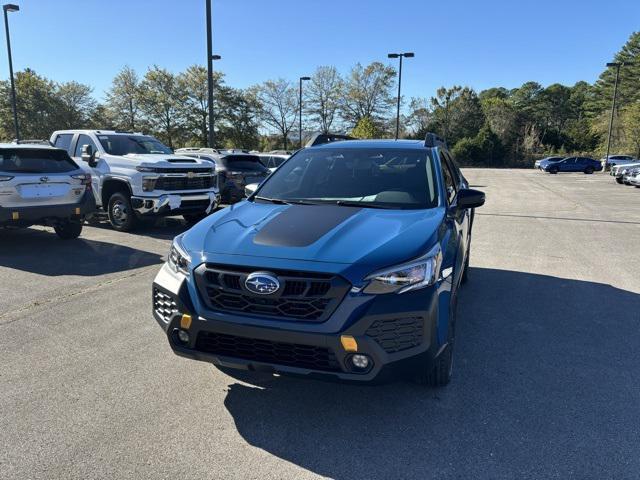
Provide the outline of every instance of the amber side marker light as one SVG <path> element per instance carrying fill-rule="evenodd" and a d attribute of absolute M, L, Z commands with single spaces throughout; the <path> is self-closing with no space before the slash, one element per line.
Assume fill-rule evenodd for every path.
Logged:
<path fill-rule="evenodd" d="M 340 338 L 342 346 L 346 352 L 355 352 L 358 350 L 358 346 L 356 341 L 354 337 L 349 335 L 342 335 Z"/>
<path fill-rule="evenodd" d="M 189 329 L 191 325 L 192 321 L 192 317 L 191 316 L 187 314 L 183 314 L 181 318 L 180 325 L 182 329 Z"/>

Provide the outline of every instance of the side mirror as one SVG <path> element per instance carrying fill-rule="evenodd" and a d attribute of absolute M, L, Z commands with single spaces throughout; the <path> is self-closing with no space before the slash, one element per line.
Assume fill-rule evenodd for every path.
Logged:
<path fill-rule="evenodd" d="M 87 162 L 90 166 L 94 167 L 96 163 L 95 160 L 95 153 L 93 150 L 91 145 L 87 144 L 86 144 L 82 146 L 82 150 L 81 157 L 83 161 Z"/>
<path fill-rule="evenodd" d="M 478 190 L 470 189 L 463 189 L 458 192 L 457 197 L 457 209 L 468 209 L 477 208 L 483 206 L 485 202 L 485 196 L 484 192 Z"/>
<path fill-rule="evenodd" d="M 253 195 L 257 189 L 259 185 L 258 183 L 253 183 L 245 186 L 245 188 L 244 192 L 246 197 Z"/>

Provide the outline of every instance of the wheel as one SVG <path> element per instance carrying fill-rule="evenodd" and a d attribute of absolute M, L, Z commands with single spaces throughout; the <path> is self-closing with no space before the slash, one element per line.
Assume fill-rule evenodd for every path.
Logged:
<path fill-rule="evenodd" d="M 586 174 L 592 174 L 594 172 L 594 168 L 590 166 L 588 167 L 584 170 L 585 175 Z"/>
<path fill-rule="evenodd" d="M 558 172 L 558 171 L 557 167 L 553 167 L 555 168 L 550 168 L 549 171 L 550 174 L 557 174 Z"/>
<path fill-rule="evenodd" d="M 117 192 L 112 194 L 108 202 L 108 214 L 109 220 L 113 228 L 118 231 L 128 232 L 134 229 L 137 222 L 137 218 L 131 204 L 129 195 L 121 192 Z"/>
<path fill-rule="evenodd" d="M 623 182 L 622 178 L 616 177 L 615 179 L 618 184 L 623 184 Z"/>
<path fill-rule="evenodd" d="M 81 234 L 83 227 L 82 223 L 78 221 L 65 220 L 53 228 L 60 239 L 67 240 L 76 239 Z"/>
<path fill-rule="evenodd" d="M 433 387 L 442 387 L 449 384 L 452 376 L 453 357 L 455 338 L 455 330 L 457 314 L 457 289 L 452 295 L 449 313 L 448 338 L 446 347 L 441 352 L 431 365 L 426 365 L 424 369 L 418 374 L 417 383 Z"/>
<path fill-rule="evenodd" d="M 205 212 L 201 212 L 203 213 L 191 214 L 182 214 L 183 218 L 186 222 L 188 224 L 192 225 L 197 223 L 208 216 Z"/>

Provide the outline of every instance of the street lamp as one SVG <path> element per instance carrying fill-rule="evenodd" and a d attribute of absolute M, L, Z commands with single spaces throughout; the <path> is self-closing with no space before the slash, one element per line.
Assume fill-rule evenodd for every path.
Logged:
<path fill-rule="evenodd" d="M 212 25 L 211 0 L 206 0 L 206 14 L 207 44 L 207 66 L 208 106 L 209 127 L 208 138 L 208 143 L 210 148 L 214 148 L 214 125 L 213 102 L 213 61 L 222 59 L 220 55 L 213 55 L 212 34 Z"/>
<path fill-rule="evenodd" d="M 619 81 L 620 68 L 624 66 L 631 66 L 635 64 L 628 62 L 611 62 L 606 64 L 607 67 L 616 67 L 616 73 L 614 87 L 614 91 L 610 121 L 608 133 L 606 154 L 605 159 L 605 164 L 603 169 L 603 173 L 605 171 L 609 161 L 610 146 L 614 116 L 616 106 L 618 85 Z"/>
<path fill-rule="evenodd" d="M 12 61 L 8 20 L 7 12 L 15 12 L 19 11 L 19 6 L 14 4 L 5 4 L 3 6 L 6 37 L 8 56 L 10 79 L 11 86 L 12 102 L 16 141 L 20 140 L 18 119 L 17 112 L 17 107 L 16 94 L 13 70 Z"/>
<path fill-rule="evenodd" d="M 307 76 L 304 76 L 299 78 L 299 132 L 300 148 L 302 148 L 303 147 L 302 142 L 302 82 L 305 81 L 311 80 L 311 78 Z"/>
<path fill-rule="evenodd" d="M 395 140 L 397 140 L 399 135 L 399 118 L 400 112 L 401 90 L 401 84 L 402 68 L 403 58 L 414 58 L 414 52 L 406 52 L 404 53 L 389 53 L 387 58 L 399 58 L 399 64 L 398 85 L 397 104 L 396 127 L 395 136 Z"/>

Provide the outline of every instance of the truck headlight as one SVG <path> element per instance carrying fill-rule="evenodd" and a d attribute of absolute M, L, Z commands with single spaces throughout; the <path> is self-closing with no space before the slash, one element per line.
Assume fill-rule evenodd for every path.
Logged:
<path fill-rule="evenodd" d="M 383 270 L 375 272 L 364 279 L 369 282 L 363 290 L 364 293 L 372 294 L 401 293 L 426 287 L 434 284 L 438 278 L 442 261 L 442 252 L 438 243 L 429 253 L 422 257 L 413 261 Z"/>
<path fill-rule="evenodd" d="M 177 236 L 174 240 L 170 249 L 167 261 L 168 265 L 177 273 L 181 273 L 187 276 L 190 276 L 190 267 L 191 259 L 182 246 L 181 241 L 181 236 Z"/>

